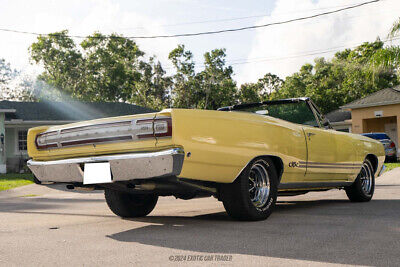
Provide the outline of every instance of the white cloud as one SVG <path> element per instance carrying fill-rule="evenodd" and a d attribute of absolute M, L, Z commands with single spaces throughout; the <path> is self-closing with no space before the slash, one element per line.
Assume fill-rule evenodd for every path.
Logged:
<path fill-rule="evenodd" d="M 248 56 L 248 61 L 260 61 L 262 62 L 243 65 L 237 69 L 239 83 L 255 81 L 266 73 L 271 72 L 285 77 L 299 70 L 300 66 L 307 62 L 312 62 L 315 57 L 320 56 L 331 57 L 334 52 L 320 55 L 312 55 L 305 57 L 291 57 L 310 51 L 320 51 L 334 47 L 353 46 L 366 41 L 374 41 L 378 35 L 384 40 L 395 19 L 399 17 L 400 12 L 400 2 L 396 0 L 387 0 L 347 11 L 300 22 L 296 22 L 257 30 L 253 43 Z M 334 2 L 329 0 L 321 0 L 317 2 L 310 0 L 278 0 L 271 15 L 258 21 L 256 25 L 310 15 L 336 9 L 340 6 L 360 3 L 361 1 L 355 1 L 339 0 Z M 299 12 L 299 10 L 310 10 L 307 12 Z M 278 60 L 266 60 L 268 59 L 280 59 Z"/>
<path fill-rule="evenodd" d="M 99 31 L 103 33 L 109 33 L 116 32 L 125 36 L 139 36 L 162 35 L 169 34 L 160 26 L 169 23 L 150 16 L 150 14 L 146 15 L 130 11 L 126 11 L 121 8 L 120 5 L 110 0 L 103 0 L 101 1 L 97 1 L 97 5 L 92 8 L 87 16 L 82 20 L 80 32 L 85 33 L 91 33 L 95 31 Z M 167 39 L 139 39 L 135 40 L 139 46 L 140 49 L 145 52 L 147 56 L 151 56 L 156 55 L 159 60 L 166 65 L 168 62 L 168 53 L 177 46 L 178 42 L 176 38 L 169 38 Z"/>
<path fill-rule="evenodd" d="M 194 53 L 196 61 L 201 65 L 203 52 L 216 48 L 227 47 L 227 63 L 235 63 L 234 59 L 240 58 L 249 61 L 262 61 L 258 63 L 234 65 L 235 77 L 239 83 L 255 81 L 269 71 L 284 77 L 298 70 L 300 66 L 306 62 L 311 62 L 318 55 L 281 59 L 306 52 L 347 45 L 355 45 L 364 41 L 373 41 L 378 35 L 384 38 L 393 22 L 400 14 L 400 0 L 383 0 L 378 3 L 347 11 L 306 21 L 274 26 L 254 31 L 250 31 L 206 36 L 195 38 L 176 38 L 136 40 L 140 48 L 149 56 L 156 55 L 167 69 L 171 64 L 167 59 L 170 51 L 179 43 L 183 43 Z M 44 33 L 68 29 L 75 35 L 86 35 L 98 31 L 105 33 L 115 32 L 128 36 L 162 35 L 186 32 L 197 32 L 219 28 L 231 28 L 249 25 L 249 20 L 207 24 L 183 25 L 176 27 L 165 27 L 161 26 L 186 22 L 221 18 L 238 17 L 254 14 L 263 14 L 262 10 L 253 10 L 257 5 L 250 3 L 247 9 L 242 9 L 234 15 L 229 12 L 223 12 L 210 2 L 182 0 L 163 0 L 140 2 L 136 1 L 100 0 L 83 1 L 79 0 L 40 0 L 34 1 L 12 0 L 0 0 L 3 8 L 0 9 L 0 28 L 5 28 Z M 365 0 L 318 0 L 277 0 L 275 7 L 270 16 L 261 19 L 254 24 L 261 24 L 313 14 L 335 9 L 339 6 L 359 3 Z M 0 32 L 0 58 L 5 58 L 15 68 L 37 73 L 41 68 L 29 65 L 28 47 L 37 37 L 30 35 Z M 228 8 L 239 9 L 241 6 L 233 2 Z M 320 56 L 333 56 L 331 52 Z M 271 58 L 280 60 L 264 61 Z"/>
<path fill-rule="evenodd" d="M 125 9 L 115 0 L 95 0 L 83 2 L 78 0 L 64 1 L 40 0 L 31 5 L 30 1 L 7 1 L 4 5 L 7 9 L 0 10 L 0 25 L 5 28 L 42 33 L 48 33 L 68 29 L 71 35 L 87 35 L 91 34 L 95 31 L 99 31 L 105 34 L 116 32 L 125 36 L 167 34 L 161 26 L 169 21 L 163 21 L 153 17 L 149 14 L 145 14 Z M 0 58 L 4 58 L 11 63 L 13 67 L 36 75 L 40 69 L 37 65 L 33 66 L 29 64 L 29 60 L 28 47 L 36 40 L 36 36 L 22 34 L 1 32 L 0 39 Z M 136 40 L 139 45 L 139 48 L 149 56 L 156 55 L 166 65 L 168 62 L 168 53 L 179 43 L 175 38 L 170 39 L 150 40 Z M 82 39 L 75 38 L 75 40 L 78 44 Z M 133 30 L 126 30 L 131 27 Z"/>

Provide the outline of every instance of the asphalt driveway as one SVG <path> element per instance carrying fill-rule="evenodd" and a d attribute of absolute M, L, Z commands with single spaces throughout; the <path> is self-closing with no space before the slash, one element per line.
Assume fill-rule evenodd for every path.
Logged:
<path fill-rule="evenodd" d="M 233 222 L 225 213 L 221 203 L 212 198 L 189 200 L 177 200 L 171 197 L 161 198 L 156 208 L 148 217 L 131 220 L 123 220 L 113 215 L 106 206 L 102 192 L 92 193 L 79 193 L 67 191 L 61 186 L 43 186 L 31 185 L 0 193 L 0 265 L 8 266 L 35 265 L 83 265 L 87 266 L 102 265 L 158 265 L 175 264 L 177 260 L 187 265 L 205 266 L 210 264 L 221 265 L 290 265 L 294 264 L 309 265 L 334 264 L 369 265 L 400 265 L 400 168 L 385 174 L 377 180 L 377 185 L 374 200 L 368 203 L 349 203 L 344 191 L 334 190 L 328 192 L 312 193 L 303 196 L 279 198 L 277 208 L 268 220 L 259 222 Z"/>

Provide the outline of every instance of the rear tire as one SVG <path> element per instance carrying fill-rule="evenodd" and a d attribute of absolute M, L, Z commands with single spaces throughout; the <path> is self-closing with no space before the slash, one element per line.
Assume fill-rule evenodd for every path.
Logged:
<path fill-rule="evenodd" d="M 126 218 L 142 217 L 148 215 L 154 208 L 158 200 L 158 196 L 154 195 L 138 194 L 132 194 L 124 192 L 114 190 L 106 188 L 105 191 L 105 198 L 108 206 L 113 213 L 121 217 Z"/>
<path fill-rule="evenodd" d="M 269 217 L 275 205 L 277 197 L 278 177 L 274 164 L 269 158 L 260 158 L 252 161 L 242 172 L 232 184 L 224 184 L 221 188 L 221 196 L 223 204 L 228 214 L 233 218 L 239 220 L 245 220 L 250 221 L 263 220 Z"/>
<path fill-rule="evenodd" d="M 365 159 L 360 172 L 357 177 L 353 184 L 345 189 L 347 195 L 350 201 L 355 202 L 366 202 L 371 200 L 374 193 L 375 184 L 374 169 L 371 163 L 368 159 Z"/>

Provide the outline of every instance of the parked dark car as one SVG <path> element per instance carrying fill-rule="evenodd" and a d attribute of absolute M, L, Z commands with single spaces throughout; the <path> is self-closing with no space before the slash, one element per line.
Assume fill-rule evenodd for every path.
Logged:
<path fill-rule="evenodd" d="M 361 135 L 380 141 L 383 145 L 384 145 L 386 158 L 385 161 L 390 162 L 397 161 L 397 151 L 395 143 L 394 143 L 386 133 L 365 133 Z"/>

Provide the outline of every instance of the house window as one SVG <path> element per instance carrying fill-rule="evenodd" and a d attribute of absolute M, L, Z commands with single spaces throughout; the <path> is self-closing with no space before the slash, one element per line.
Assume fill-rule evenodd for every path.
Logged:
<path fill-rule="evenodd" d="M 18 133 L 18 150 L 21 151 L 27 151 L 27 130 L 19 130 Z"/>

